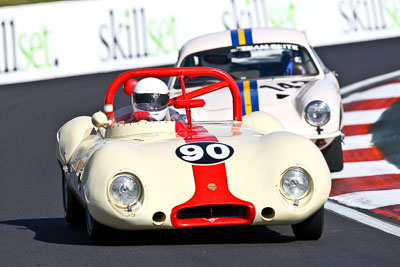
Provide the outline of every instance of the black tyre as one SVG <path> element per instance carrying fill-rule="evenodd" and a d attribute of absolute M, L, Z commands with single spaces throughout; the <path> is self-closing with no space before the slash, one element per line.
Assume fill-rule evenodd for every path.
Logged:
<path fill-rule="evenodd" d="M 85 217 L 84 209 L 70 188 L 65 177 L 65 175 L 63 171 L 62 174 L 63 200 L 64 212 L 64 216 L 69 225 L 74 227 L 75 226 L 82 226 L 84 225 Z"/>
<path fill-rule="evenodd" d="M 323 231 L 324 221 L 324 207 L 321 207 L 317 212 L 310 217 L 308 218 L 304 221 L 297 224 L 292 225 L 292 229 L 295 235 L 298 240 L 318 240 L 321 236 Z"/>
<path fill-rule="evenodd" d="M 335 172 L 340 171 L 343 169 L 343 155 L 341 143 L 341 136 L 337 136 L 329 146 L 322 150 L 323 155 L 328 165 L 331 172 Z"/>
<path fill-rule="evenodd" d="M 89 237 L 96 243 L 108 243 L 112 241 L 113 236 L 115 236 L 114 231 L 115 230 L 98 222 L 93 218 L 88 210 L 86 212 L 86 226 Z"/>

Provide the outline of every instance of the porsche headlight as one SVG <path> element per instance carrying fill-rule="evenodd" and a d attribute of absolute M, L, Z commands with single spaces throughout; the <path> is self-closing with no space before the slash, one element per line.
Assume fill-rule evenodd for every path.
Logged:
<path fill-rule="evenodd" d="M 287 170 L 283 175 L 281 181 L 281 187 L 285 195 L 289 197 L 298 199 L 302 197 L 307 194 L 310 189 L 311 185 L 310 177 L 307 172 L 303 169 L 298 167 L 294 167 Z"/>
<path fill-rule="evenodd" d="M 121 174 L 116 177 L 113 181 L 110 186 L 110 194 L 115 202 L 121 205 L 125 205 L 132 204 L 139 199 L 142 191 L 141 185 L 138 179 L 132 175 L 126 174 Z"/>
<path fill-rule="evenodd" d="M 318 100 L 310 102 L 307 106 L 306 106 L 304 111 L 305 113 L 305 118 L 307 122 L 308 123 L 313 126 L 319 127 L 324 125 L 329 121 L 330 117 L 330 108 L 325 102 Z"/>

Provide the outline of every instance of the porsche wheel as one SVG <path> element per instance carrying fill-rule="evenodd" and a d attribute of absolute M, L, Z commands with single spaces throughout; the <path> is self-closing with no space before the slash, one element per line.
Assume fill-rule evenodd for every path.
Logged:
<path fill-rule="evenodd" d="M 63 198 L 64 216 L 66 220 L 70 226 L 80 226 L 84 225 L 84 210 L 83 208 L 69 187 L 63 171 L 62 179 L 63 193 Z"/>
<path fill-rule="evenodd" d="M 102 224 L 98 222 L 93 218 L 88 210 L 86 212 L 86 226 L 89 236 L 94 242 L 98 243 L 111 242 L 112 232 L 113 229 Z"/>
<path fill-rule="evenodd" d="M 340 171 L 343 169 L 343 155 L 341 143 L 341 136 L 337 136 L 329 146 L 322 150 L 322 152 L 331 172 L 335 172 Z"/>
<path fill-rule="evenodd" d="M 296 237 L 296 239 L 301 240 L 318 240 L 321 236 L 323 231 L 324 221 L 324 207 L 321 207 L 317 212 L 310 217 L 308 218 L 304 221 L 297 224 L 292 225 L 292 229 Z"/>

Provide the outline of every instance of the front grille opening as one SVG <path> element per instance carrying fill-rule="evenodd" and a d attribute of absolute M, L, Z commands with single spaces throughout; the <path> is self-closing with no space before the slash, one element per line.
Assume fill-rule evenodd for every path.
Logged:
<path fill-rule="evenodd" d="M 249 213 L 247 211 L 248 207 L 241 205 L 207 205 L 205 206 L 193 207 L 182 209 L 178 211 L 177 216 L 180 220 L 181 219 L 212 218 L 246 218 Z"/>

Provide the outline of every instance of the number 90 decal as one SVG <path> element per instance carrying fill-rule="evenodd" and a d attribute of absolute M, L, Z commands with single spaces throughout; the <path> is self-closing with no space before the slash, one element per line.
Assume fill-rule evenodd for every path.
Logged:
<path fill-rule="evenodd" d="M 210 142 L 198 142 L 186 144 L 181 146 L 176 149 L 176 155 L 181 159 L 187 162 L 195 164 L 213 164 L 221 162 L 227 159 L 232 156 L 234 152 L 233 148 L 228 145 L 220 143 Z"/>

